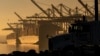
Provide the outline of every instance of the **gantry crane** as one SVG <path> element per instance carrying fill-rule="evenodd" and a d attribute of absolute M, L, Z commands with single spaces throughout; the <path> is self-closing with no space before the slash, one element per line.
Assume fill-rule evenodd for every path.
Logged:
<path fill-rule="evenodd" d="M 6 28 L 2 30 L 13 30 L 14 34 L 15 32 L 16 38 L 16 49 L 18 52 L 19 48 L 19 47 L 21 43 L 21 41 L 19 40 L 21 28 L 19 28 L 19 23 L 7 23 L 10 28 Z M 16 27 L 11 26 L 14 25 Z"/>
<path fill-rule="evenodd" d="M 79 17 L 76 16 L 72 16 L 73 11 L 71 10 L 71 8 L 66 9 L 66 7 L 63 4 L 60 4 L 61 7 L 60 7 L 60 9 L 59 9 L 53 5 L 53 4 L 51 5 L 52 7 L 51 9 L 49 7 L 48 12 L 43 9 L 42 7 L 39 6 L 34 0 L 31 0 L 33 4 L 36 5 L 46 16 L 40 16 L 37 14 L 35 16 L 32 17 L 28 17 L 28 18 L 36 18 L 36 20 L 34 20 L 32 19 L 32 20 L 25 20 L 25 19 L 22 19 L 22 17 L 19 16 L 19 15 L 15 12 L 15 15 L 18 16 L 21 21 L 23 21 L 23 23 L 22 24 L 24 25 L 24 27 L 27 26 L 29 27 L 29 25 L 34 26 L 34 23 L 31 24 L 26 22 L 35 22 L 37 20 L 39 22 L 45 23 L 43 26 L 44 26 L 44 28 L 40 24 L 41 28 L 43 28 L 43 29 L 41 29 L 41 33 L 43 30 L 44 29 L 45 32 L 46 32 L 45 34 L 48 34 L 47 30 L 48 31 L 49 28 L 48 27 L 52 26 L 51 28 L 55 26 L 55 27 L 61 28 L 62 26 L 58 27 L 59 24 L 55 26 L 56 23 L 55 22 L 57 22 L 57 23 L 59 22 L 59 23 L 64 23 L 65 24 L 64 26 L 66 28 L 66 26 L 65 25 L 67 25 L 66 22 L 73 21 L 77 19 L 73 19 L 73 18 L 81 18 L 82 16 L 79 16 Z M 16 47 L 18 47 L 19 46 L 19 43 L 18 43 L 19 42 L 19 39 L 18 38 L 19 36 L 18 36 L 19 35 L 17 30 L 19 30 L 17 29 L 17 30 L 15 30 L 16 29 L 11 26 L 11 24 L 8 23 L 8 25 L 9 25 L 10 29 L 12 29 L 13 31 L 16 32 Z M 78 0 L 93 17 L 94 15 L 81 0 Z M 65 9 L 67 11 L 68 14 L 68 16 L 67 15 L 65 16 L 63 15 L 63 10 L 62 9 Z M 45 19 L 44 18 L 51 18 L 46 20 L 38 20 L 37 18 Z M 55 15 L 55 11 L 60 15 L 59 17 Z M 15 24 L 16 25 L 16 28 L 18 28 L 18 24 Z M 54 30 L 54 31 L 58 29 L 52 29 L 52 31 Z M 45 36 L 42 36 L 43 38 L 41 38 L 43 40 L 43 39 Z M 47 26 L 47 28 L 45 29 L 45 26 Z M 55 24 L 52 24 L 52 22 L 55 23 Z M 78 11 L 76 7 L 76 11 Z M 29 28 L 27 29 L 28 32 Z M 54 16 L 51 16 L 51 14 Z M 50 26 L 47 25 L 50 25 Z M 34 27 L 31 27 L 34 28 Z M 44 42 L 47 43 L 47 42 Z M 54 18 L 56 18 L 54 19 Z M 41 41 L 41 42 L 43 42 Z M 46 24 L 47 23 L 47 24 Z M 53 26 L 52 25 L 53 25 Z M 40 29 L 39 30 L 40 30 Z M 46 30 L 46 31 L 45 31 Z M 30 31 L 31 32 L 31 31 Z M 51 33 L 51 32 L 50 32 Z M 42 34 L 41 34 L 42 35 Z"/>
<path fill-rule="evenodd" d="M 22 19 L 22 17 L 15 12 L 15 15 L 19 17 L 20 20 L 18 20 L 24 22 L 22 23 L 23 27 L 23 31 L 25 34 L 22 35 L 30 35 L 37 34 L 35 30 L 36 24 L 35 26 L 35 21 L 31 20 L 28 20 Z M 35 31 L 33 32 L 28 32 L 30 31 Z M 26 32 L 27 33 L 25 33 L 25 32 Z"/>

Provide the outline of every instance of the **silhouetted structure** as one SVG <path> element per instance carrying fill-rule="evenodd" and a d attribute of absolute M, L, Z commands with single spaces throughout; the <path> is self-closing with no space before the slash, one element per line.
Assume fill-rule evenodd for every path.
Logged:
<path fill-rule="evenodd" d="M 99 31 L 100 33 L 99 28 L 100 28 L 99 26 L 100 22 L 95 18 L 95 21 L 93 21 L 94 16 L 94 12 L 89 10 L 88 6 L 84 4 L 81 0 L 78 0 L 85 9 L 86 10 L 80 10 L 80 8 L 76 7 L 74 10 L 68 7 L 63 4 L 59 4 L 60 9 L 55 7 L 52 3 L 51 7 L 52 5 L 52 8 L 47 8 L 49 9 L 45 10 L 41 7 L 33 0 L 30 1 L 35 5 L 42 11 L 44 15 L 40 16 L 42 15 L 36 13 L 34 16 L 28 17 L 26 18 L 33 18 L 31 19 L 22 19 L 15 11 L 15 14 L 19 17 L 21 24 L 20 22 L 21 27 L 19 31 L 18 29 L 19 34 L 16 35 L 16 32 L 12 34 L 8 35 L 8 38 L 12 38 L 14 36 L 20 37 L 18 36 L 38 35 L 39 37 L 39 42 L 36 43 L 39 44 L 39 48 L 41 51 L 49 49 L 48 48 L 48 44 L 50 50 L 54 50 L 61 49 L 68 45 L 73 45 L 77 46 L 84 45 L 99 44 L 99 40 L 98 36 L 100 36 Z M 93 7 L 92 9 L 94 10 Z M 47 38 L 50 37 L 52 38 Z M 17 37 L 16 39 L 18 39 Z M 70 25 L 72 26 L 69 26 Z M 54 37 L 51 37 L 52 36 Z"/>
<path fill-rule="evenodd" d="M 62 49 L 67 46 L 70 45 L 78 46 L 85 45 L 87 46 L 92 45 L 100 45 L 100 21 L 98 19 L 98 2 L 99 1 L 95 0 L 95 20 L 93 21 L 87 21 L 87 20 L 86 16 L 82 16 L 84 17 L 80 20 L 76 20 L 75 23 L 71 24 L 71 27 L 69 29 L 69 34 L 65 34 L 58 36 L 51 37 L 49 40 L 49 49 L 52 50 L 57 50 Z"/>

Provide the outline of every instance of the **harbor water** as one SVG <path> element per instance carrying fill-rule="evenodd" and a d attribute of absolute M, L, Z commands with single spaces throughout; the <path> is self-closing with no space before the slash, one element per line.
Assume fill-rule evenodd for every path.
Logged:
<path fill-rule="evenodd" d="M 0 54 L 4 54 L 13 53 L 11 52 L 16 51 L 16 45 L 3 44 L 0 44 Z M 32 49 L 36 50 L 37 53 L 39 49 L 38 46 L 39 45 L 27 44 L 20 44 L 19 50 L 25 52 L 26 52 Z"/>

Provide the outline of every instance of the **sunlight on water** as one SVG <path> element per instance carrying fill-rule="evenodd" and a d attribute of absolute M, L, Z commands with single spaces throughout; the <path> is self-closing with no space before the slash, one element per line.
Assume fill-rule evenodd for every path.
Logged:
<path fill-rule="evenodd" d="M 39 41 L 38 36 L 23 36 L 19 38 L 22 44 L 31 44 L 35 43 Z M 16 39 L 7 39 L 7 44 L 15 44 L 16 43 Z"/>
<path fill-rule="evenodd" d="M 34 43 L 38 42 L 38 36 L 23 36 L 19 38 L 21 42 L 19 49 L 21 51 L 25 51 L 26 52 L 31 49 L 37 50 L 35 51 L 38 52 L 39 50 L 38 45 L 34 44 Z M 15 46 L 16 40 L 17 39 L 7 39 L 7 44 L 0 44 L 0 54 L 3 54 L 7 53 L 5 54 L 10 53 L 16 50 L 16 44 Z"/>
<path fill-rule="evenodd" d="M 10 53 L 16 50 L 16 46 L 14 45 L 1 44 L 0 45 L 0 54 L 5 54 Z M 37 50 L 36 51 L 37 53 L 39 49 L 38 46 L 39 45 L 27 44 L 21 44 L 19 49 L 21 50 L 19 51 L 25 51 L 26 52 L 31 49 Z"/>

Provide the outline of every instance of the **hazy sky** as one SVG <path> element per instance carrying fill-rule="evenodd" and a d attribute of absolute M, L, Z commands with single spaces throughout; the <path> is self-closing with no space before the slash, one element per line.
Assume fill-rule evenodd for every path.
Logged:
<path fill-rule="evenodd" d="M 16 12 L 21 16 L 24 18 L 27 16 L 30 16 L 35 14 L 36 13 L 42 12 L 29 0 L 0 0 L 0 38 L 1 40 L 6 38 L 4 38 L 8 33 L 9 35 L 9 31 L 2 31 L 2 29 L 8 27 L 7 24 L 7 22 L 11 22 L 12 23 L 13 22 L 14 23 L 15 21 L 16 23 L 19 18 L 13 13 Z M 45 9 L 51 7 L 50 5 L 53 4 L 56 6 L 58 4 L 62 3 L 69 7 L 74 8 L 77 6 L 81 7 L 79 6 L 81 6 L 78 2 L 77 0 L 35 0 L 39 5 Z M 84 1 L 88 1 L 87 0 L 84 0 Z M 90 1 L 92 0 L 88 0 L 89 1 Z"/>

